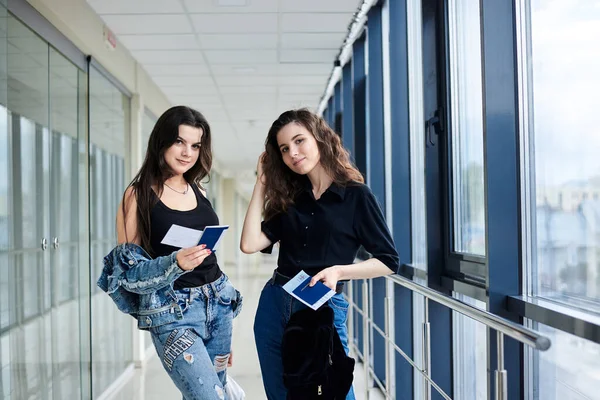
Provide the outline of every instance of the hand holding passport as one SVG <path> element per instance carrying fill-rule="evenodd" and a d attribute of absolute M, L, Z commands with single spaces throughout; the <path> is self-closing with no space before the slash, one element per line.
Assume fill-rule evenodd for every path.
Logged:
<path fill-rule="evenodd" d="M 206 248 L 213 252 L 215 251 L 229 226 L 228 225 L 206 226 L 203 231 L 189 228 L 173 224 L 161 242 L 161 243 L 175 247 L 182 248 L 186 248 L 204 244 Z"/>

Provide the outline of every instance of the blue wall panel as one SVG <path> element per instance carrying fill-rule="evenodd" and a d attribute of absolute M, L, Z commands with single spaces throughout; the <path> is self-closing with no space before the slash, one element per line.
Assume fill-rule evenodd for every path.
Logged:
<path fill-rule="evenodd" d="M 368 164 L 368 184 L 378 200 L 383 210 L 385 210 L 385 173 L 384 150 L 383 83 L 382 34 L 382 6 L 376 5 L 368 12 L 368 29 L 367 33 L 368 47 L 368 70 L 367 85 L 368 107 L 368 152 L 367 156 Z M 383 330 L 385 314 L 384 303 L 386 282 L 384 278 L 375 278 L 373 282 L 373 291 L 372 295 L 373 305 L 373 319 L 375 324 Z M 377 331 L 373 331 L 374 355 L 374 367 L 376 375 L 381 381 L 385 381 L 385 341 Z"/>
<path fill-rule="evenodd" d="M 520 232 L 519 190 L 520 186 L 519 169 L 519 141 L 517 103 L 516 54 L 514 34 L 513 2 L 500 2 L 493 0 L 483 0 L 481 4 L 482 8 L 484 71 L 484 144 L 486 195 L 489 311 L 519 322 L 519 318 L 506 314 L 506 296 L 520 294 L 521 283 L 520 254 L 521 237 Z M 508 337 L 505 341 L 505 367 L 508 371 L 508 399 L 522 399 L 523 385 L 522 380 L 523 372 L 522 345 Z M 492 371 L 496 369 L 496 335 L 491 335 L 488 360 Z M 491 388 L 495 386 L 495 374 L 490 377 Z"/>
<path fill-rule="evenodd" d="M 353 106 L 352 72 L 352 60 L 344 65 L 342 72 L 342 107 L 343 111 L 342 124 L 342 138 L 344 146 L 349 152 L 353 161 L 354 157 L 354 134 L 353 121 L 354 117 Z"/>
<path fill-rule="evenodd" d="M 406 17 L 406 3 L 401 1 L 390 1 L 389 6 L 390 30 L 389 34 L 390 62 L 390 82 L 392 141 L 392 184 L 393 214 L 393 232 L 394 240 L 400 256 L 400 262 L 408 264 L 412 262 L 411 217 L 410 156 L 410 139 L 408 77 L 408 51 Z M 395 290 L 395 339 L 397 344 L 408 356 L 413 357 L 413 304 L 411 291 L 398 285 Z M 413 368 L 399 354 L 396 359 L 396 399 L 413 400 Z"/>
<path fill-rule="evenodd" d="M 354 126 L 354 158 L 357 168 L 366 176 L 367 163 L 366 158 L 366 83 L 365 56 L 365 49 L 366 35 L 363 35 L 354 42 L 353 47 L 352 77 L 353 79 L 353 92 L 354 114 L 353 118 Z"/>
<path fill-rule="evenodd" d="M 334 88 L 334 111 L 332 119 L 332 126 L 337 133 L 341 133 L 341 121 L 338 121 L 341 115 L 342 111 L 342 90 L 341 85 L 342 87 L 341 81 L 338 81 Z"/>

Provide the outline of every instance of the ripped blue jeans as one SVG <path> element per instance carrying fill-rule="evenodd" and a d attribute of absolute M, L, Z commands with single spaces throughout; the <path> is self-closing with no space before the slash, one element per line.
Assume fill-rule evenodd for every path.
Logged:
<path fill-rule="evenodd" d="M 228 280 L 224 274 L 214 282 L 198 287 L 175 290 L 178 302 L 184 312 L 184 318 L 168 324 L 152 328 L 150 331 L 155 348 L 164 368 L 183 396 L 183 400 L 228 400 L 224 390 L 227 378 L 226 373 L 231 350 L 232 320 L 241 310 L 241 296 Z"/>

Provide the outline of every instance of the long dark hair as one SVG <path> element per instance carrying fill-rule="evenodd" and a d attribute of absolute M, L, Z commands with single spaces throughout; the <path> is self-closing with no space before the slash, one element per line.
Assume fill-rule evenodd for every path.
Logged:
<path fill-rule="evenodd" d="M 265 220 L 281 212 L 285 212 L 303 188 L 303 177 L 293 171 L 283 162 L 283 158 L 277 142 L 277 135 L 282 128 L 291 123 L 299 124 L 308 130 L 316 140 L 320 156 L 320 163 L 328 175 L 332 178 L 334 183 L 340 185 L 346 185 L 353 182 L 364 183 L 364 178 L 355 166 L 350 162 L 349 153 L 343 146 L 340 138 L 323 119 L 307 109 L 303 108 L 284 112 L 275 120 L 270 129 L 265 143 L 266 153 L 263 162 L 263 168 L 265 179 L 265 201 L 264 210 Z"/>
<path fill-rule="evenodd" d="M 137 209 L 137 237 L 141 245 L 150 255 L 154 256 L 150 241 L 151 234 L 150 211 L 162 194 L 164 182 L 175 174 L 165 161 L 164 154 L 176 141 L 179 135 L 179 126 L 184 125 L 202 129 L 199 159 L 184 175 L 184 179 L 191 185 L 195 184 L 201 187 L 201 180 L 209 174 L 212 164 L 211 135 L 210 127 L 206 119 L 200 112 L 185 106 L 176 106 L 169 109 L 162 114 L 156 123 L 149 138 L 145 159 L 139 171 L 128 186 L 133 188 L 136 199 Z M 126 222 L 125 195 L 123 201 L 123 211 Z M 153 196 L 153 186 L 157 191 L 157 196 Z"/>

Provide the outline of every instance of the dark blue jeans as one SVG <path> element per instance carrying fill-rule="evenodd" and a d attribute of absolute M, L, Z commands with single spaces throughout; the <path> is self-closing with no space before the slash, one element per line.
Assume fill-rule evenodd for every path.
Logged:
<path fill-rule="evenodd" d="M 254 328 L 255 339 L 262 373 L 263 382 L 268 400 L 286 400 L 287 392 L 283 382 L 283 370 L 281 354 L 281 344 L 284 330 L 292 314 L 307 307 L 287 293 L 281 286 L 273 284 L 271 279 L 262 290 L 255 319 Z M 328 304 L 334 311 L 334 324 L 346 352 L 348 353 L 348 340 L 346 322 L 349 303 L 344 299 L 343 294 L 336 294 L 329 300 Z M 356 400 L 352 387 L 345 400 Z"/>

